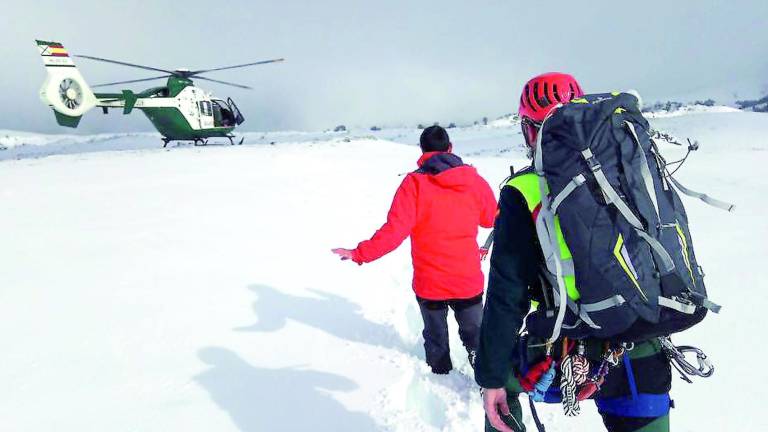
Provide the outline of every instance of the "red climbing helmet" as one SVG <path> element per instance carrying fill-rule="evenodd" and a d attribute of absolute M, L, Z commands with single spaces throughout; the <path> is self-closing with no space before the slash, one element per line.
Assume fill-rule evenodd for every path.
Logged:
<path fill-rule="evenodd" d="M 528 145 L 532 146 L 535 141 L 538 128 L 549 113 L 558 103 L 567 103 L 573 99 L 584 96 L 583 91 L 574 77 L 569 74 L 554 72 L 550 72 L 534 77 L 525 84 L 520 100 L 519 113 L 525 138 Z"/>
<path fill-rule="evenodd" d="M 573 99 L 584 95 L 578 83 L 573 76 L 564 73 L 550 72 L 534 77 L 526 83 L 521 96 L 519 112 L 520 117 L 526 117 L 536 122 L 542 122 L 551 109 L 558 103 L 566 103 Z"/>

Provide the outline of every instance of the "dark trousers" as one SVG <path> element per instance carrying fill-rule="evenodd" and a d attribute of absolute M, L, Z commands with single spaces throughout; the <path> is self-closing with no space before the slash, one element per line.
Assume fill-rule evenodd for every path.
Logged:
<path fill-rule="evenodd" d="M 474 367 L 474 356 L 478 346 L 483 307 L 482 302 L 482 294 L 469 299 L 443 300 L 439 301 L 417 298 L 424 324 L 423 336 L 427 363 L 434 373 L 446 374 L 453 368 L 450 356 L 449 337 L 447 318 L 449 307 L 454 311 L 454 315 L 459 327 L 459 336 L 469 355 L 470 364 Z"/>

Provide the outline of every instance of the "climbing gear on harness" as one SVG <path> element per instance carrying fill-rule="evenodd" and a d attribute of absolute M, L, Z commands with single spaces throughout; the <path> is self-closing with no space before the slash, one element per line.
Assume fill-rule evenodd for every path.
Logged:
<path fill-rule="evenodd" d="M 522 388 L 527 392 L 533 392 L 535 388 L 542 378 L 551 368 L 554 363 L 554 360 L 548 356 L 543 361 L 532 366 L 523 377 L 518 380 Z"/>
<path fill-rule="evenodd" d="M 543 402 L 547 391 L 551 386 L 554 381 L 556 374 L 556 366 L 554 361 L 551 361 L 549 367 L 546 372 L 541 376 L 539 380 L 536 384 L 533 390 L 530 394 L 530 398 L 535 402 Z"/>
<path fill-rule="evenodd" d="M 577 398 L 577 386 L 573 371 L 573 358 L 569 353 L 570 350 L 567 337 L 563 339 L 563 353 L 561 359 L 561 380 L 560 387 L 562 395 L 562 404 L 565 415 L 571 417 L 579 415 L 580 411 L 579 402 Z"/>
<path fill-rule="evenodd" d="M 585 349 L 584 340 L 577 341 L 577 354 L 572 356 L 572 367 L 574 380 L 577 386 L 580 386 L 587 382 L 589 378 L 590 368 L 590 362 L 585 356 Z"/>
<path fill-rule="evenodd" d="M 625 351 L 623 347 L 612 349 L 606 346 L 601 364 L 597 371 L 580 389 L 577 397 L 579 401 L 585 400 L 591 398 L 601 387 L 605 381 L 605 379 L 611 368 L 617 367 Z"/>
<path fill-rule="evenodd" d="M 680 378 L 689 383 L 693 383 L 689 376 L 695 376 L 707 378 L 713 375 L 714 371 L 714 366 L 702 350 L 692 346 L 675 346 L 672 342 L 670 337 L 660 337 L 658 339 L 661 344 L 663 352 L 667 355 L 672 366 L 680 373 Z M 694 353 L 698 364 L 697 366 L 686 360 L 686 353 Z"/>
<path fill-rule="evenodd" d="M 594 339 L 576 340 L 562 338 L 563 349 L 560 355 L 565 355 L 575 360 L 582 352 L 593 364 L 589 378 L 584 384 L 577 386 L 577 402 L 592 398 L 600 413 L 621 417 L 662 417 L 668 414 L 672 403 L 662 378 L 668 383 L 669 377 L 663 378 L 665 374 L 648 380 L 651 375 L 662 372 L 657 368 L 661 366 L 668 367 L 663 353 L 661 342 L 656 339 L 633 343 L 624 343 L 600 341 Z M 563 390 L 554 385 L 544 396 L 544 403 L 562 403 Z M 521 372 L 527 371 L 527 358 L 540 358 L 541 348 L 529 350 L 521 356 Z M 536 421 L 537 414 L 535 404 L 536 400 L 528 392 L 531 414 L 541 432 L 543 425 L 539 426 L 540 421 Z M 527 334 L 521 337 L 522 346 L 539 347 L 539 343 L 527 345 Z"/>
<path fill-rule="evenodd" d="M 660 342 L 655 339 L 636 343 L 624 343 L 601 341 L 590 339 L 574 341 L 563 337 L 558 343 L 558 353 L 555 357 L 555 365 L 561 355 L 565 355 L 574 361 L 582 354 L 592 362 L 589 377 L 584 384 L 576 386 L 577 402 L 592 398 L 602 414 L 607 413 L 614 416 L 639 417 L 660 417 L 668 414 L 671 403 L 668 392 L 660 387 L 664 384 L 651 378 L 651 383 L 644 382 L 650 375 L 657 372 L 656 367 L 663 365 L 667 367 Z M 543 397 L 545 403 L 562 403 L 564 393 L 562 388 L 553 385 Z M 534 348 L 521 355 L 521 373 L 528 371 L 527 358 L 541 358 L 542 348 Z M 540 401 L 541 397 L 533 398 L 534 394 L 529 392 L 529 402 L 535 423 L 536 411 L 535 402 Z M 527 335 L 522 335 L 520 341 L 524 347 L 541 347 L 538 343 L 527 345 Z M 560 352 L 561 341 L 564 347 Z M 641 359 L 640 363 L 635 361 Z"/>
<path fill-rule="evenodd" d="M 556 363 L 551 355 L 551 345 L 547 344 L 547 354 L 544 360 L 531 367 L 519 381 L 520 385 L 529 395 L 532 401 L 537 402 L 543 402 L 547 391 L 551 387 L 556 375 Z"/>

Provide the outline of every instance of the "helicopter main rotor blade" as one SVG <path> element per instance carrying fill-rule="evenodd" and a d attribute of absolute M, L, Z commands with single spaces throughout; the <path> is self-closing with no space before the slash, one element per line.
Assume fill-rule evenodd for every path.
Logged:
<path fill-rule="evenodd" d="M 279 59 L 275 59 L 256 62 L 238 65 L 223 67 L 210 69 L 193 71 L 189 74 L 192 76 L 202 73 L 206 73 L 207 72 L 225 70 L 239 68 L 252 66 L 273 63 L 285 61 L 284 57 Z"/>
<path fill-rule="evenodd" d="M 106 83 L 90 86 L 94 88 L 97 87 L 101 87 L 121 84 L 125 84 L 141 82 L 154 80 L 166 78 L 171 76 L 173 75 L 165 75 L 161 76 L 141 79 L 116 82 Z"/>
<path fill-rule="evenodd" d="M 173 71 L 146 66 L 108 59 L 90 56 L 82 55 L 75 55 L 75 57 L 88 59 L 98 61 L 121 65 L 125 66 L 154 71 L 161 72 L 173 75 L 176 73 Z"/>
<path fill-rule="evenodd" d="M 227 85 L 244 89 L 248 89 L 253 90 L 253 88 L 251 87 L 246 86 L 229 82 L 212 79 L 200 76 L 195 76 L 195 78 L 193 79 L 200 80 L 204 80 L 221 84 Z"/>

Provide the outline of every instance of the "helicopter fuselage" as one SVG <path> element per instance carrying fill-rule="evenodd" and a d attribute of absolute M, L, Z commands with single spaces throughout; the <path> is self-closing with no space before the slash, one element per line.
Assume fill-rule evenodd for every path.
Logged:
<path fill-rule="evenodd" d="M 101 107 L 106 114 L 110 108 L 122 108 L 125 115 L 136 109 L 141 110 L 167 140 L 201 140 L 212 137 L 227 137 L 243 119 L 232 100 L 225 101 L 216 98 L 210 93 L 190 83 L 182 88 L 171 86 L 153 88 L 137 94 L 125 89 L 122 93 L 96 93 L 96 106 Z"/>

